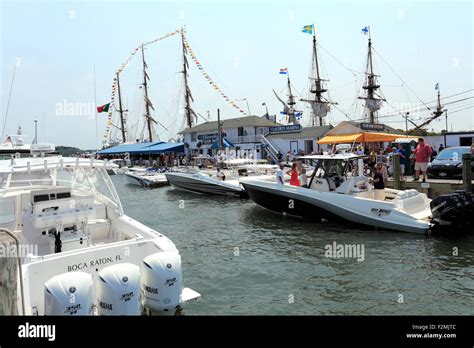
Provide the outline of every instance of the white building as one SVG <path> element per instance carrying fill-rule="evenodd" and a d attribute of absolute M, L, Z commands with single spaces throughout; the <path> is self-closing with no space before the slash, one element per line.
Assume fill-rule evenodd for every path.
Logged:
<path fill-rule="evenodd" d="M 271 144 L 276 148 L 276 150 L 281 152 L 284 157 L 289 150 L 292 154 L 296 154 L 299 152 L 303 152 L 306 154 L 316 153 L 320 150 L 325 150 L 327 146 L 317 144 L 317 141 L 333 128 L 332 124 L 327 126 L 307 127 L 287 126 L 269 128 L 269 134 L 265 136 Z M 284 130 L 288 128 L 288 132 Z"/>
<path fill-rule="evenodd" d="M 425 142 L 429 144 L 434 150 L 438 151 L 440 146 L 443 145 L 443 147 L 462 146 L 470 146 L 474 141 L 474 131 L 465 131 L 463 132 L 448 132 L 444 134 L 440 135 L 432 136 L 423 136 Z M 446 139 L 446 144 L 444 143 Z"/>
<path fill-rule="evenodd" d="M 271 121 L 264 117 L 254 116 L 247 116 L 238 118 L 228 119 L 221 120 L 222 128 L 226 139 L 235 145 L 235 149 L 237 152 L 237 156 L 243 152 L 255 154 L 257 159 L 262 159 L 261 136 L 269 133 L 269 127 L 278 126 L 282 125 Z M 212 155 L 213 153 L 212 144 L 217 140 L 218 134 L 218 127 L 217 120 L 200 124 L 194 127 L 183 130 L 181 133 L 184 137 L 184 141 L 186 149 L 186 154 L 197 155 L 197 154 Z"/>

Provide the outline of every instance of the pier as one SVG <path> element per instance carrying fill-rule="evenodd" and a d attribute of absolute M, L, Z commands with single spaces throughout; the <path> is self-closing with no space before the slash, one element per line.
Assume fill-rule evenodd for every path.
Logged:
<path fill-rule="evenodd" d="M 427 178 L 425 183 L 413 180 L 413 176 L 405 176 L 406 180 L 401 182 L 400 177 L 400 170 L 398 158 L 399 154 L 393 156 L 394 170 L 393 177 L 389 179 L 386 185 L 388 188 L 404 190 L 413 189 L 425 194 L 432 199 L 445 194 L 453 192 L 457 190 L 462 190 L 474 192 L 473 187 L 472 173 L 469 169 L 471 168 L 470 163 L 472 160 L 471 154 L 463 154 L 463 177 L 459 179 L 429 179 Z"/>

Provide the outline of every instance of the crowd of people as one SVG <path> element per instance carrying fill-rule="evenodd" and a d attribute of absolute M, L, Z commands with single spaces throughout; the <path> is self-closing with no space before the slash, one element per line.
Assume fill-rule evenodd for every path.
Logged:
<path fill-rule="evenodd" d="M 382 197 L 386 183 L 393 174 L 393 159 L 395 154 L 397 154 L 400 168 L 400 179 L 403 181 L 407 180 L 405 174 L 408 168 L 410 173 L 414 171 L 414 181 L 419 181 L 421 177 L 422 182 L 426 182 L 428 163 L 432 161 L 436 156 L 438 152 L 432 149 L 430 145 L 425 142 L 423 138 L 418 138 L 417 145 L 408 154 L 401 143 L 396 146 L 387 145 L 386 149 L 380 149 L 376 148 L 370 149 L 361 144 L 354 147 L 353 153 L 361 156 L 365 156 L 363 173 L 371 178 L 371 182 L 374 186 L 376 199 L 384 199 Z M 279 168 L 276 174 L 277 183 L 283 185 L 285 182 L 285 174 L 290 176 L 290 185 L 295 186 L 307 187 L 308 181 L 308 177 L 306 173 L 306 169 L 302 167 L 298 170 L 297 162 L 293 162 L 292 167 L 288 171 L 284 172 L 285 167 L 282 154 L 278 152 L 278 158 L 280 161 Z M 287 163 L 292 161 L 301 154 L 293 154 L 289 151 L 286 157 Z M 355 176 L 358 172 L 358 162 L 354 161 L 351 165 L 350 169 Z M 441 144 L 438 151 L 442 151 L 444 148 Z"/>

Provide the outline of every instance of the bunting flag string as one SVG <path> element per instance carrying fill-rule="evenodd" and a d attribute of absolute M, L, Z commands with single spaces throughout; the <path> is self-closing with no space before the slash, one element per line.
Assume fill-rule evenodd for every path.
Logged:
<path fill-rule="evenodd" d="M 191 58 L 199 70 L 206 81 L 210 84 L 211 88 L 218 92 L 223 99 L 231 106 L 236 109 L 241 113 L 250 116 L 247 112 L 240 108 L 238 104 L 233 100 L 226 95 L 218 85 L 210 76 L 204 68 L 191 47 L 186 37 L 183 32 L 183 37 L 184 45 Z"/>
<path fill-rule="evenodd" d="M 144 43 L 133 50 L 124 61 L 120 67 L 116 72 L 120 75 L 135 55 L 140 49 L 142 45 L 147 46 L 172 36 L 180 33 L 180 30 L 175 30 L 153 40 Z M 111 107 L 109 110 L 107 117 L 107 125 L 104 134 L 104 141 L 103 139 L 104 144 L 108 143 L 110 139 L 110 134 L 113 123 L 112 119 L 114 103 L 116 90 L 117 86 L 116 87 L 117 81 L 114 77 L 111 89 Z"/>

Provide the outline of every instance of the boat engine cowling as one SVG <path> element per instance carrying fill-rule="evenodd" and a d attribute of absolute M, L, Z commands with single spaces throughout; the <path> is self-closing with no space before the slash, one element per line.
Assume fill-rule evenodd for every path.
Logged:
<path fill-rule="evenodd" d="M 181 258 L 178 253 L 164 252 L 159 252 L 145 257 L 142 262 L 141 273 L 141 282 L 142 294 L 144 302 L 144 306 L 152 310 L 167 311 L 174 309 L 181 303 L 182 283 L 182 277 Z"/>
<path fill-rule="evenodd" d="M 99 315 L 141 315 L 141 309 L 140 274 L 140 268 L 136 265 L 128 263 L 122 263 L 106 267 L 98 273 L 97 290 L 97 306 Z"/>
<path fill-rule="evenodd" d="M 45 315 L 93 315 L 93 282 L 92 275 L 84 272 L 70 272 L 55 276 L 46 281 L 44 291 L 45 297 L 44 306 Z"/>
<path fill-rule="evenodd" d="M 471 192 L 461 191 L 456 191 L 451 193 L 439 196 L 431 201 L 430 206 L 432 213 L 432 221 L 433 225 L 432 232 L 436 234 L 457 234 L 471 232 L 474 227 L 474 196 Z"/>

